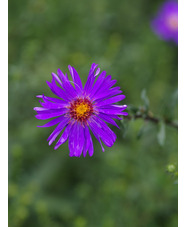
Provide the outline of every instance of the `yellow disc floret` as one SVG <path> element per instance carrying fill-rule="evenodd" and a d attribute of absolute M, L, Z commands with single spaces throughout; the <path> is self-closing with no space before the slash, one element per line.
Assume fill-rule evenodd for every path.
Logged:
<path fill-rule="evenodd" d="M 81 103 L 80 104 L 76 106 L 75 111 L 77 115 L 77 116 L 81 117 L 85 115 L 86 115 L 86 112 L 87 114 L 90 110 L 90 108 L 88 104 L 83 102 Z"/>
<path fill-rule="evenodd" d="M 89 118 L 93 113 L 93 105 L 89 99 L 87 98 L 77 98 L 77 99 L 70 103 L 69 112 L 70 115 L 73 119 L 78 121 L 82 123 L 86 123 Z"/>

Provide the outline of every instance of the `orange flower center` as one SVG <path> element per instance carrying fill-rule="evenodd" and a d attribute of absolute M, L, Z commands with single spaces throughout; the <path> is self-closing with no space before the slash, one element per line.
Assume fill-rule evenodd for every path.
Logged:
<path fill-rule="evenodd" d="M 89 99 L 85 98 L 77 98 L 77 99 L 72 102 L 71 101 L 70 107 L 69 109 L 71 110 L 69 112 L 71 117 L 72 118 L 80 122 L 86 122 L 91 115 L 92 115 L 93 111 L 93 106 Z"/>

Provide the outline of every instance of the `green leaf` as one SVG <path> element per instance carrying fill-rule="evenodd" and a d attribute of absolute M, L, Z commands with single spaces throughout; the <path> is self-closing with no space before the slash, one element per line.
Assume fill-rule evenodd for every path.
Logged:
<path fill-rule="evenodd" d="M 171 173 L 175 172 L 176 168 L 177 167 L 173 164 L 169 164 L 167 167 L 167 171 Z"/>
<path fill-rule="evenodd" d="M 145 126 L 143 125 L 138 132 L 137 137 L 137 139 L 140 139 L 142 137 L 146 130 L 145 131 Z"/>
<path fill-rule="evenodd" d="M 139 110 L 140 109 L 130 104 L 127 106 L 127 111 L 133 113 L 131 114 L 136 114 Z"/>
<path fill-rule="evenodd" d="M 129 127 L 128 121 L 127 121 L 123 119 L 121 122 L 122 128 L 121 126 L 122 134 L 123 138 L 125 138 L 128 130 L 128 125 Z"/>
<path fill-rule="evenodd" d="M 178 164 L 176 163 L 172 164 L 168 164 L 166 168 L 167 172 L 171 175 L 174 180 L 175 178 L 174 184 L 178 184 Z"/>
<path fill-rule="evenodd" d="M 178 90 L 176 89 L 173 93 L 171 99 L 172 97 L 171 103 L 172 105 L 170 106 L 173 106 L 177 104 L 178 102 Z"/>
<path fill-rule="evenodd" d="M 157 135 L 158 143 L 161 145 L 159 146 L 163 146 L 165 142 L 166 134 L 165 125 L 164 121 L 160 121 L 160 127 L 159 131 Z"/>
<path fill-rule="evenodd" d="M 146 91 L 144 88 L 141 93 L 141 99 L 143 100 L 144 104 L 144 105 L 148 111 L 149 105 L 149 100 L 147 96 Z"/>
<path fill-rule="evenodd" d="M 163 104 L 162 102 L 163 106 L 162 113 L 165 119 L 166 118 L 168 120 L 172 121 L 173 120 L 176 118 L 177 118 L 177 112 L 178 96 L 178 91 L 177 89 L 169 96 L 165 98 L 167 99 L 164 99 Z"/>

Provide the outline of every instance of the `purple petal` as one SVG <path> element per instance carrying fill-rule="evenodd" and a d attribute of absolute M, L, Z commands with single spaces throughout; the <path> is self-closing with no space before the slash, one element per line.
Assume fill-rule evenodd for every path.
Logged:
<path fill-rule="evenodd" d="M 69 65 L 68 67 L 71 75 L 74 82 L 75 87 L 79 94 L 80 93 L 81 93 L 83 89 L 82 83 L 80 78 L 77 72 L 73 67 Z"/>
<path fill-rule="evenodd" d="M 119 117 L 116 115 L 108 115 L 109 117 L 114 119 L 121 120 L 124 118 Z"/>
<path fill-rule="evenodd" d="M 38 95 L 35 97 L 40 98 L 44 97 L 42 96 L 44 95 Z"/>
<path fill-rule="evenodd" d="M 69 136 L 69 152 L 70 150 L 69 155 L 71 157 L 76 155 L 74 155 L 75 147 L 74 143 L 75 139 L 76 131 L 77 124 L 73 124 L 70 131 Z"/>
<path fill-rule="evenodd" d="M 68 107 L 67 103 L 57 103 L 47 102 L 49 101 L 45 102 L 41 102 L 39 99 L 39 103 L 45 108 L 50 109 L 54 109 L 67 108 Z"/>
<path fill-rule="evenodd" d="M 94 63 L 93 63 L 90 69 L 89 75 L 88 76 L 86 84 L 85 82 L 84 90 L 86 94 L 88 94 L 92 87 L 95 79 L 96 78 L 94 74 L 94 72 L 96 68 L 98 65 L 97 65 Z M 98 70 L 97 72 L 96 70 L 96 76 L 97 74 Z"/>
<path fill-rule="evenodd" d="M 99 136 L 98 140 L 101 146 L 103 153 L 105 150 L 100 139 L 100 138 Z"/>
<path fill-rule="evenodd" d="M 110 116 L 111 115 L 107 115 L 105 114 L 100 113 L 96 116 L 100 117 L 100 118 L 108 123 L 109 123 L 119 128 L 119 127 L 116 123 Z"/>
<path fill-rule="evenodd" d="M 57 73 L 63 83 L 65 83 L 66 79 L 65 75 L 63 73 L 59 68 L 57 71 Z"/>
<path fill-rule="evenodd" d="M 43 110 L 48 110 L 48 108 L 38 107 L 34 107 L 33 110 L 35 110 L 36 112 L 45 111 Z"/>
<path fill-rule="evenodd" d="M 102 101 L 96 102 L 96 106 L 102 106 L 110 104 L 121 101 L 122 100 L 125 98 L 125 95 L 119 95 Z"/>
<path fill-rule="evenodd" d="M 69 118 L 64 118 L 55 129 L 48 138 L 47 141 L 49 141 L 49 145 L 51 145 L 54 141 L 56 138 L 67 124 L 69 122 Z"/>
<path fill-rule="evenodd" d="M 89 155 L 89 156 L 93 156 L 94 150 L 93 144 L 91 136 L 90 136 L 89 140 L 90 138 L 90 144 L 88 149 Z"/>
<path fill-rule="evenodd" d="M 67 79 L 63 82 L 62 87 L 64 90 L 60 89 L 56 84 L 55 82 L 56 80 L 54 76 L 52 81 L 54 88 L 55 86 L 55 91 L 57 88 L 58 92 L 63 93 L 63 96 L 67 97 L 71 99 L 76 97 L 77 95 L 77 93 L 73 86 L 70 84 L 71 83 L 67 81 Z"/>
<path fill-rule="evenodd" d="M 57 96 L 66 101 L 69 101 L 70 99 L 70 98 L 66 96 L 65 92 L 55 84 L 55 80 L 53 79 L 51 84 L 49 81 L 46 81 L 47 84 L 53 93 Z"/>
<path fill-rule="evenodd" d="M 97 68 L 96 73 L 95 72 L 94 77 L 96 77 L 100 72 L 100 68 Z"/>
<path fill-rule="evenodd" d="M 59 78 L 55 73 L 51 73 L 52 77 L 55 78 L 55 79 L 59 84 L 62 88 L 63 86 L 62 82 Z"/>
<path fill-rule="evenodd" d="M 85 141 L 84 136 L 84 129 L 82 125 L 80 124 L 78 124 L 77 129 L 76 140 L 75 147 L 77 156 L 80 157 L 82 153 L 84 144 L 84 139 Z"/>
<path fill-rule="evenodd" d="M 60 116 L 62 117 L 58 117 L 50 121 L 44 125 L 40 126 L 36 126 L 39 127 L 50 127 L 62 121 L 63 121 L 64 117 L 65 116 Z"/>
<path fill-rule="evenodd" d="M 93 87 L 93 88 L 90 93 L 90 98 L 94 97 L 94 94 L 98 91 L 104 80 L 106 75 L 106 71 L 103 71 L 99 76 Z"/>
<path fill-rule="evenodd" d="M 51 103 L 49 102 L 60 103 L 65 103 L 63 104 L 67 103 L 68 103 L 68 102 L 61 99 L 50 97 L 46 96 L 43 94 L 44 95 L 39 95 L 35 97 L 42 98 L 43 100 L 43 101 L 47 103 L 47 102 Z"/>
<path fill-rule="evenodd" d="M 124 112 L 116 111 L 118 110 L 108 109 L 99 109 L 99 112 L 106 114 L 113 115 L 113 114 L 116 115 L 128 115 L 128 113 Z"/>
<path fill-rule="evenodd" d="M 117 138 L 115 134 L 108 126 L 105 122 L 98 118 L 96 118 L 96 122 L 100 128 L 102 128 L 109 136 L 109 137 L 113 139 L 113 142 L 115 142 L 116 138 Z"/>
<path fill-rule="evenodd" d="M 93 98 L 94 101 L 100 101 L 100 100 L 108 98 L 119 94 L 123 92 L 120 90 L 119 91 L 119 87 L 115 87 L 113 88 L 112 88 L 108 90 L 109 89 L 103 90 L 102 89 L 100 93 L 100 89 Z"/>
<path fill-rule="evenodd" d="M 116 105 L 106 105 L 108 106 L 104 105 L 106 106 L 97 107 L 96 109 L 97 111 L 105 114 L 118 115 L 126 115 L 128 114 L 124 112 L 120 112 L 126 109 L 127 107 L 127 105 L 120 105 L 122 106 Z"/>
<path fill-rule="evenodd" d="M 98 64 L 93 63 L 91 66 L 88 76 L 88 79 L 92 77 L 93 75 L 94 77 L 94 72 L 98 65 Z"/>
<path fill-rule="evenodd" d="M 84 133 L 84 135 L 85 141 L 83 149 L 83 156 L 85 157 L 90 145 L 90 136 L 91 138 L 89 130 L 87 126 L 85 126 Z"/>
<path fill-rule="evenodd" d="M 63 110 L 59 110 L 61 111 L 59 112 L 50 113 L 38 114 L 35 116 L 37 119 L 44 120 L 51 118 L 60 116 L 66 113 L 68 111 L 65 109 L 61 109 Z"/>
<path fill-rule="evenodd" d="M 127 105 L 116 105 L 112 104 L 111 106 L 111 104 L 109 105 L 100 106 L 96 109 L 100 110 L 101 109 L 108 109 L 117 110 L 121 111 L 126 109 L 127 107 Z"/>
<path fill-rule="evenodd" d="M 98 135 L 94 129 L 92 129 L 92 131 L 95 137 L 99 142 L 101 146 L 103 153 L 105 150 L 102 144 L 99 134 Z"/>
<path fill-rule="evenodd" d="M 84 129 L 82 125 L 78 123 L 74 123 L 74 124 L 69 136 L 69 148 L 70 152 L 69 156 L 73 156 L 80 157 L 82 153 L 85 140 L 84 137 Z"/>
<path fill-rule="evenodd" d="M 93 118 L 89 121 L 89 127 L 90 127 L 92 131 L 96 138 L 98 135 L 102 140 L 106 146 L 111 147 L 114 143 L 116 138 L 114 137 L 115 133 L 114 136 L 112 133 L 112 137 L 110 131 L 106 132 L 98 122 L 98 118 L 97 117 L 95 121 Z"/>
<path fill-rule="evenodd" d="M 98 95 L 97 96 L 95 99 L 95 101 L 100 101 L 100 99 L 103 99 L 101 100 L 106 99 L 111 97 L 122 93 L 122 91 L 114 88 L 112 89 L 108 90 L 110 91 L 105 92 L 105 91 L 101 93 Z"/>
<path fill-rule="evenodd" d="M 62 78 L 63 86 L 63 90 L 64 88 L 65 92 L 69 93 L 67 94 L 73 97 L 73 98 L 77 96 L 78 94 L 77 90 L 73 87 L 66 74 L 66 77 L 59 68 L 58 71 L 57 70 L 59 76 Z"/>
<path fill-rule="evenodd" d="M 69 133 L 71 129 L 72 125 L 70 123 L 65 129 L 62 135 L 56 144 L 54 148 L 55 150 L 64 143 L 66 142 L 69 136 Z"/>
<path fill-rule="evenodd" d="M 57 106 L 59 107 L 55 109 L 53 108 L 54 109 L 42 107 L 34 107 L 33 109 L 39 114 L 46 114 L 50 113 L 61 112 L 63 114 L 67 112 L 67 108 L 65 107 L 61 107 Z"/>

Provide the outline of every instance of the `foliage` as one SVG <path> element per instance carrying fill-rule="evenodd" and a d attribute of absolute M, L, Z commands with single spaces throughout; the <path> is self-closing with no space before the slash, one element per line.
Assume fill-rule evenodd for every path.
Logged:
<path fill-rule="evenodd" d="M 9 7 L 9 225 L 13 227 L 38 227 L 43 226 L 48 227 L 69 226 L 82 227 L 87 226 L 92 227 L 96 226 L 109 227 L 121 226 L 134 227 L 151 226 L 173 227 L 177 226 L 177 186 L 174 182 L 177 174 L 177 130 L 170 125 L 165 123 L 165 119 L 170 122 L 177 120 L 177 46 L 173 43 L 167 43 L 158 39 L 151 29 L 150 22 L 162 1 L 156 1 L 150 2 L 146 0 L 133 1 L 112 0 L 78 1 L 50 1 L 38 0 L 18 1 L 9 0 Z M 55 151 L 48 145 L 46 140 L 51 132 L 51 128 L 36 128 L 41 122 L 34 117 L 33 107 L 37 105 L 36 94 L 51 95 L 45 81 L 51 79 L 50 72 L 56 72 L 59 67 L 66 73 L 69 63 L 76 68 L 85 83 L 86 73 L 93 62 L 97 63 L 102 70 L 106 70 L 117 82 L 126 96 L 124 103 L 129 105 L 128 111 L 131 118 L 122 120 L 119 124 L 122 130 L 112 127 L 118 138 L 114 146 L 103 153 L 97 141 L 94 139 L 95 153 L 93 157 L 69 158 L 67 144 Z M 150 112 L 150 117 L 156 117 L 161 120 L 157 123 L 147 120 Z M 133 117 L 138 113 L 143 115 L 142 119 Z"/>

